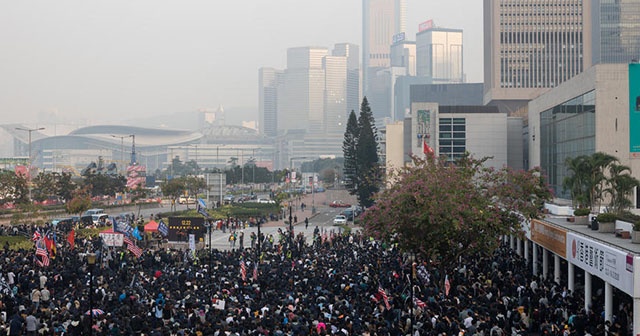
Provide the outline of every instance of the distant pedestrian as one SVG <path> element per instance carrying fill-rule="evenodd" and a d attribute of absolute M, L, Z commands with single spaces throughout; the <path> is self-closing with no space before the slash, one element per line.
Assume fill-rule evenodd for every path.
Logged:
<path fill-rule="evenodd" d="M 305 223 L 305 229 L 308 229 L 309 221 L 307 217 L 306 216 L 304 221 Z"/>

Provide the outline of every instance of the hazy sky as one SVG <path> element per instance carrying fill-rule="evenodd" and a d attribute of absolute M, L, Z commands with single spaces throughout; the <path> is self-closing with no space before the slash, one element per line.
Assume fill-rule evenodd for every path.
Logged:
<path fill-rule="evenodd" d="M 69 120 L 116 123 L 121 120 L 216 107 L 221 104 L 226 107 L 255 107 L 255 115 L 246 115 L 246 120 L 257 119 L 257 89 L 258 67 L 285 68 L 287 48 L 308 45 L 332 47 L 334 43 L 349 42 L 361 45 L 362 0 L 192 0 L 176 1 L 154 0 L 117 0 L 103 1 L 63 0 L 0 1 L 0 113 L 3 123 L 17 122 L 31 124 L 42 122 L 51 114 Z M 482 0 L 408 0 L 407 22 L 408 38 L 414 41 L 418 23 L 431 19 L 440 27 L 464 29 L 464 69 L 469 82 L 482 82 Z"/>

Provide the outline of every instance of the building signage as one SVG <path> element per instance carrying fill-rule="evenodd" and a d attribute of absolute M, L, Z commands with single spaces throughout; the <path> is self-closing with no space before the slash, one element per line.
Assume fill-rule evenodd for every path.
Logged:
<path fill-rule="evenodd" d="M 567 254 L 567 260 L 586 271 L 599 277 L 613 286 L 634 297 L 633 282 L 633 256 L 625 252 L 572 233 L 567 233 L 567 242 L 566 246 Z"/>
<path fill-rule="evenodd" d="M 531 240 L 558 255 L 566 259 L 566 244 L 567 232 L 554 226 L 545 223 L 539 220 L 531 220 Z"/>
<path fill-rule="evenodd" d="M 633 63 L 629 65 L 629 126 L 630 148 L 630 153 L 640 153 L 640 64 Z"/>
<path fill-rule="evenodd" d="M 428 20 L 419 24 L 418 31 L 420 32 L 433 28 L 433 20 Z"/>
<path fill-rule="evenodd" d="M 393 35 L 392 42 L 392 44 L 396 44 L 396 43 L 404 41 L 406 38 L 405 32 L 403 32 Z"/>

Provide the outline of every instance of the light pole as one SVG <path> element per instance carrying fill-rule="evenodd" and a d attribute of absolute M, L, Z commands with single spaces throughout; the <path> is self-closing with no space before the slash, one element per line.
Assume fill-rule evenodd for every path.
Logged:
<path fill-rule="evenodd" d="M 89 297 L 89 316 L 90 334 L 93 335 L 93 283 L 94 269 L 96 261 L 96 253 L 89 253 L 86 255 L 89 271 L 90 280 Z"/>
<path fill-rule="evenodd" d="M 189 145 L 195 147 L 195 160 L 196 166 L 195 168 L 196 172 L 199 172 L 198 159 L 198 145 L 200 144 L 191 144 Z"/>
<path fill-rule="evenodd" d="M 31 182 L 32 156 L 32 147 L 31 149 L 32 141 L 32 132 L 36 131 L 45 130 L 44 126 L 39 128 L 16 128 L 14 129 L 28 132 L 28 170 L 27 174 L 28 192 L 28 197 L 30 202 L 32 199 L 32 194 L 31 196 L 32 190 Z"/>

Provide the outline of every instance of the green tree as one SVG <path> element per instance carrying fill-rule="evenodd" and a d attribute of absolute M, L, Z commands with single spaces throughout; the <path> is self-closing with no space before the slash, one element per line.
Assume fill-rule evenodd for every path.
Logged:
<path fill-rule="evenodd" d="M 378 150 L 379 152 L 377 130 L 375 126 L 375 121 L 367 100 L 365 96 L 361 105 L 360 115 L 358 119 L 358 135 L 356 149 L 356 184 L 356 194 L 360 203 L 367 208 L 373 204 L 373 195 L 379 191 L 381 180 L 381 173 L 379 163 Z"/>
<path fill-rule="evenodd" d="M 414 252 L 426 260 L 433 260 L 438 262 L 443 272 L 455 266 L 459 257 L 476 253 L 489 253 L 499 245 L 497 237 L 509 234 L 522 235 L 520 223 L 525 217 L 536 218 L 541 211 L 541 204 L 552 196 L 539 169 L 528 172 L 515 172 L 505 169 L 499 171 L 483 166 L 486 159 L 478 160 L 465 156 L 452 164 L 433 158 L 421 159 L 413 156 L 414 165 L 390 172 L 390 180 L 395 182 L 376 196 L 377 202 L 367 210 L 363 222 L 365 233 L 383 241 L 397 243 L 401 250 Z"/>
<path fill-rule="evenodd" d="M 118 175 L 96 174 L 91 173 L 84 176 L 84 186 L 89 188 L 92 196 L 114 195 L 119 192 L 124 192 L 126 189 L 126 179 L 123 175 Z"/>
<path fill-rule="evenodd" d="M 57 191 L 57 195 L 65 201 L 65 202 L 71 200 L 73 197 L 73 193 L 77 190 L 77 186 L 75 182 L 73 182 L 71 173 L 64 172 L 59 175 L 59 179 L 57 181 L 57 185 L 56 187 Z"/>
<path fill-rule="evenodd" d="M 14 171 L 8 170 L 0 170 L 0 204 L 14 203 L 19 204 L 28 202 L 28 190 L 26 177 L 20 174 L 16 174 Z"/>
<path fill-rule="evenodd" d="M 40 172 L 37 176 L 32 179 L 33 186 L 32 191 L 32 199 L 41 202 L 48 199 L 49 197 L 57 195 L 57 181 L 59 174 L 50 172 Z"/>
<path fill-rule="evenodd" d="M 563 188 L 565 191 L 569 191 L 574 208 L 585 208 L 590 207 L 591 203 L 589 199 L 588 185 L 587 184 L 588 176 L 587 169 L 588 157 L 583 155 L 571 158 L 567 158 L 565 161 L 566 168 L 569 174 L 563 179 Z"/>
<path fill-rule="evenodd" d="M 184 192 L 187 188 L 183 180 L 179 178 L 174 178 L 169 180 L 162 183 L 160 187 L 162 191 L 163 195 L 173 197 L 171 198 L 175 200 L 185 193 Z"/>
<path fill-rule="evenodd" d="M 617 158 L 611 155 L 601 152 L 596 152 L 589 156 L 584 155 L 573 158 L 569 158 L 565 161 L 569 174 L 563 181 L 563 188 L 570 191 L 575 205 L 579 207 L 588 207 L 593 210 L 600 206 L 603 199 L 608 182 L 607 173 L 609 166 L 618 162 Z"/>
<path fill-rule="evenodd" d="M 92 206 L 91 195 L 90 190 L 86 187 L 81 189 L 77 189 L 73 194 L 72 198 L 65 205 L 66 210 L 68 214 L 76 214 L 80 215 L 81 214 Z"/>
<path fill-rule="evenodd" d="M 343 146 L 344 165 L 343 168 L 343 177 L 345 182 L 345 186 L 349 193 L 353 195 L 357 193 L 357 143 L 359 135 L 358 121 L 355 112 L 352 110 L 349 116 L 344 137 Z"/>
<path fill-rule="evenodd" d="M 614 163 L 609 165 L 609 177 L 607 181 L 608 187 L 603 191 L 611 196 L 610 205 L 612 212 L 619 214 L 628 209 L 633 205 L 633 203 L 630 198 L 633 194 L 634 188 L 640 187 L 640 181 L 631 175 L 631 169 L 627 166 Z"/>

